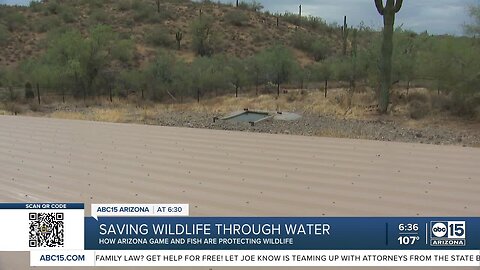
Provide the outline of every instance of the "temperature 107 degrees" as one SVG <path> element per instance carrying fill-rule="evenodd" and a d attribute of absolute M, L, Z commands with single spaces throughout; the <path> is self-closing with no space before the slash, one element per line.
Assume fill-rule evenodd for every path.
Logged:
<path fill-rule="evenodd" d="M 396 240 L 398 240 L 400 245 L 413 245 L 418 241 L 420 240 L 420 237 L 418 236 L 401 236 Z"/>

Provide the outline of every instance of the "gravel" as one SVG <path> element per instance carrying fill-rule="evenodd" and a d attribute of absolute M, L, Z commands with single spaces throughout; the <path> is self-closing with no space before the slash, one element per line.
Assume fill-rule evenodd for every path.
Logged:
<path fill-rule="evenodd" d="M 190 112 L 174 112 L 167 114 L 162 114 L 146 121 L 147 124 L 169 126 L 212 129 L 267 133 L 278 134 L 285 134 L 309 136 L 321 136 L 388 141 L 407 142 L 445 145 L 480 146 L 480 133 L 473 134 L 469 132 L 444 128 L 432 127 L 425 127 L 418 129 L 414 129 L 403 127 L 392 120 L 368 120 L 340 119 L 332 116 L 312 115 L 305 115 L 300 120 L 292 121 L 268 120 L 258 123 L 254 127 L 247 123 L 218 120 L 214 123 L 213 118 L 219 115 L 207 114 L 201 114 Z"/>

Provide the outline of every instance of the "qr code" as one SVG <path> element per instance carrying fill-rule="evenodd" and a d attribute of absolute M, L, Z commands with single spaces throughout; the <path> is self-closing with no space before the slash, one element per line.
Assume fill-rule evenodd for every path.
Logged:
<path fill-rule="evenodd" d="M 30 223 L 29 228 L 29 247 L 50 247 L 48 248 L 63 247 L 64 245 L 64 213 L 29 213 L 29 219 Z"/>

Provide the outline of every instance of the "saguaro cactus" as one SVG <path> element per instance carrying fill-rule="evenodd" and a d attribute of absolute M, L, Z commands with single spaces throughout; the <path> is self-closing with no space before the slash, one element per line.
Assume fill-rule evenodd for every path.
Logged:
<path fill-rule="evenodd" d="M 403 0 L 386 0 L 386 4 L 384 6 L 382 0 L 374 0 L 377 10 L 383 17 L 384 22 L 383 37 L 380 68 L 381 74 L 380 88 L 379 107 L 380 112 L 385 113 L 387 112 L 390 96 L 392 69 L 393 40 L 393 34 L 395 18 L 395 14 L 399 12 L 403 4 Z"/>
<path fill-rule="evenodd" d="M 351 57 L 352 55 L 352 70 L 351 83 L 351 87 L 352 95 L 355 91 L 356 87 L 357 67 L 357 54 L 358 42 L 357 35 L 358 31 L 357 29 L 353 29 L 353 33 L 352 50 Z"/>
<path fill-rule="evenodd" d="M 178 30 L 176 33 L 177 49 L 180 50 L 181 46 L 181 41 L 183 38 L 183 34 L 181 30 Z"/>
<path fill-rule="evenodd" d="M 357 38 L 358 34 L 358 30 L 354 28 L 353 31 L 352 49 L 352 56 L 355 57 L 357 56 L 358 40 Z"/>
<path fill-rule="evenodd" d="M 357 49 L 358 45 L 357 34 L 358 30 L 357 29 L 353 29 L 352 47 L 351 54 L 351 69 L 349 72 L 349 88 L 348 92 L 347 101 L 348 108 L 351 108 L 353 96 L 356 90 L 357 67 Z"/>
<path fill-rule="evenodd" d="M 299 5 L 299 9 L 298 18 L 295 19 L 295 23 L 296 29 L 295 27 L 296 31 L 301 24 L 302 16 L 302 5 Z"/>
<path fill-rule="evenodd" d="M 347 22 L 347 16 L 344 16 L 344 21 L 343 25 L 341 29 L 342 31 L 343 49 L 343 55 L 346 56 L 347 54 L 347 45 L 349 33 L 349 30 Z"/>

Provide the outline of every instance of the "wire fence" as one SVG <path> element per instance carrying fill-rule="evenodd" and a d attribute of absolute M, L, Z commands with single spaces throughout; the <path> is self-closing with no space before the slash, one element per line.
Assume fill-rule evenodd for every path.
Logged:
<path fill-rule="evenodd" d="M 107 90 L 100 91 L 93 94 L 84 94 L 83 91 L 79 91 L 75 94 L 71 89 L 66 89 L 63 91 L 60 89 L 36 87 L 32 87 L 30 97 L 27 96 L 27 89 L 24 87 L 14 86 L 12 87 L 0 87 L 0 102 L 16 102 L 35 101 L 39 103 L 65 102 L 73 100 L 81 100 L 88 99 L 86 100 L 97 99 L 110 99 L 110 97 L 123 98 L 135 96 L 141 97 L 141 91 L 137 91 L 129 89 L 122 90 L 113 88 L 111 93 Z"/>
<path fill-rule="evenodd" d="M 148 99 L 148 91 L 143 92 L 138 90 L 130 89 L 112 89 L 112 92 L 106 91 L 97 92 L 93 95 L 84 95 L 82 91 L 76 94 L 69 90 L 62 91 L 58 89 L 37 87 L 33 86 L 31 90 L 34 94 L 27 97 L 25 87 L 17 86 L 11 87 L 0 87 L 0 102 L 36 102 L 39 104 L 46 104 L 54 102 L 66 102 L 74 100 L 110 99 L 115 98 L 132 99 L 130 98 Z M 302 84 L 298 83 L 282 84 L 282 92 L 286 92 L 293 89 L 312 91 L 317 90 L 323 91 L 324 87 L 324 82 L 316 82 L 306 81 Z M 407 87 L 407 82 L 398 82 L 393 86 L 398 89 L 415 88 L 428 88 L 432 89 L 433 84 L 432 80 L 417 80 L 410 82 Z M 349 82 L 330 80 L 327 87 L 331 89 L 346 88 L 350 86 Z M 261 84 L 258 88 L 261 94 L 274 93 L 277 86 Z M 367 82 L 359 81 L 355 84 L 364 90 L 370 86 Z M 255 86 L 249 86 L 241 90 L 247 93 L 256 93 Z M 209 96 L 208 90 L 202 95 Z M 229 91 L 222 91 L 223 95 Z M 191 98 L 195 98 L 193 95 Z"/>

